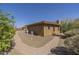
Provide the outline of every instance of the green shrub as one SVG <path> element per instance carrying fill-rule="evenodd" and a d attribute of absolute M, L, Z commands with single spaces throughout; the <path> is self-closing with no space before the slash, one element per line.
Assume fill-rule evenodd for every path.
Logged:
<path fill-rule="evenodd" d="M 13 19 L 11 15 L 10 17 L 10 14 L 7 14 L 1 11 L 0 12 L 0 52 L 4 51 L 8 51 L 6 50 L 9 49 L 11 46 L 11 42 L 15 34 L 15 29 L 13 25 L 14 25 L 14 21 L 11 19 Z"/>

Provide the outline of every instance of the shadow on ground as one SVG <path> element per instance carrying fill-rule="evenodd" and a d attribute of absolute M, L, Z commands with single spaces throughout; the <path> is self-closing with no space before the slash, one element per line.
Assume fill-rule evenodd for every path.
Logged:
<path fill-rule="evenodd" d="M 51 54 L 60 55 L 78 55 L 71 50 L 64 47 L 55 47 L 57 48 L 53 48 L 50 50 Z"/>

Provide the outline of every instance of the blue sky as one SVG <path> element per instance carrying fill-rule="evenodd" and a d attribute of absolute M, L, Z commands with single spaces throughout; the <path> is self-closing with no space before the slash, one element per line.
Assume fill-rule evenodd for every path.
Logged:
<path fill-rule="evenodd" d="M 52 3 L 50 4 L 35 4 L 31 3 L 31 4 L 26 3 L 22 4 L 18 3 L 20 4 L 10 4 L 6 3 L 8 4 L 4 3 L 2 4 L 0 4 L 0 9 L 1 9 L 6 12 L 10 12 L 11 14 L 15 16 L 16 20 L 16 24 L 14 24 L 18 27 L 20 27 L 26 24 L 28 24 L 36 22 L 45 20 L 48 21 L 55 21 L 59 19 L 60 20 L 64 18 L 73 18 L 71 19 L 75 18 L 79 18 L 79 4 L 63 4 L 65 3 L 61 4 Z"/>

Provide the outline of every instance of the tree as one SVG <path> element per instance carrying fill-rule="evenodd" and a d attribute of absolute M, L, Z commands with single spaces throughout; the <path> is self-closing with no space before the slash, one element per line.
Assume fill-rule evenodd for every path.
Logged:
<path fill-rule="evenodd" d="M 61 22 L 61 29 L 63 33 L 72 29 L 79 28 L 79 19 L 76 19 L 72 20 L 65 20 Z"/>
<path fill-rule="evenodd" d="M 71 29 L 72 29 L 72 22 L 71 22 L 67 20 L 63 21 L 61 23 L 61 30 L 63 33 Z"/>
<path fill-rule="evenodd" d="M 73 19 L 72 25 L 73 23 L 73 28 L 79 28 L 79 19 L 78 18 L 74 20 Z"/>
<path fill-rule="evenodd" d="M 13 16 L 12 16 L 8 13 L 2 12 L 0 9 L 0 52 L 2 52 L 7 51 L 10 47 L 11 49 L 11 44 L 14 36 L 15 34 L 15 29 L 13 25 L 14 25 L 15 21 L 12 19 L 14 19 Z"/>

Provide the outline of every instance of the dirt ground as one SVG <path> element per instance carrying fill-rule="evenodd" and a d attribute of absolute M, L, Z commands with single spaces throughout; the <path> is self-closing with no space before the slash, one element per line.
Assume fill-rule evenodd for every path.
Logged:
<path fill-rule="evenodd" d="M 16 44 L 14 48 L 11 52 L 10 54 L 13 55 L 48 55 L 50 53 L 50 49 L 58 46 L 62 44 L 59 43 L 62 43 L 61 39 L 57 36 L 43 37 L 30 35 L 26 34 L 22 31 L 17 31 L 15 37 L 14 36 L 15 42 Z"/>
<path fill-rule="evenodd" d="M 24 33 L 26 32 L 20 31 L 19 34 L 20 37 L 24 43 L 30 46 L 37 48 L 39 48 L 43 46 L 49 42 L 53 39 L 53 36 L 47 37 L 37 36 Z"/>

